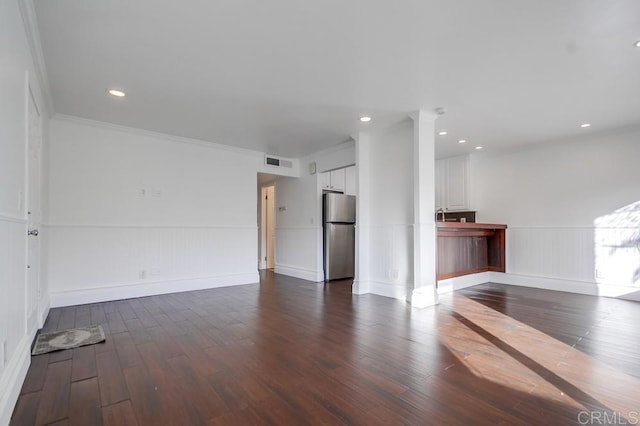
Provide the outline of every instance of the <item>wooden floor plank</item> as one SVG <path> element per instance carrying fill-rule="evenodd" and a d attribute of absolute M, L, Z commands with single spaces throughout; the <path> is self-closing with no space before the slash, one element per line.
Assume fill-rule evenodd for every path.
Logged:
<path fill-rule="evenodd" d="M 73 349 L 72 363 L 72 382 L 83 380 L 97 376 L 96 364 L 95 349 L 94 344 Z"/>
<path fill-rule="evenodd" d="M 45 381 L 49 360 L 49 354 L 44 354 L 31 357 L 31 364 L 28 371 L 27 376 L 23 384 L 21 392 L 23 394 L 42 390 Z"/>
<path fill-rule="evenodd" d="M 35 425 L 43 425 L 66 419 L 68 415 L 69 403 L 69 397 L 71 381 L 71 373 L 72 361 L 68 360 L 55 363 L 48 364 L 46 376 L 38 407 Z"/>
<path fill-rule="evenodd" d="M 75 425 L 79 426 L 92 425 L 99 426 L 103 424 L 102 417 L 102 413 L 99 387 L 97 377 L 75 382 L 71 384 L 70 408 L 68 420 L 70 425 Z"/>
<path fill-rule="evenodd" d="M 96 360 L 101 400 L 103 406 L 105 406 L 129 399 L 127 388 L 123 374 L 117 355 L 114 351 L 109 351 L 100 353 L 96 355 Z"/>
<path fill-rule="evenodd" d="M 102 408 L 103 422 L 104 426 L 138 426 L 138 424 L 130 400 L 127 400 Z"/>
<path fill-rule="evenodd" d="M 36 422 L 36 417 L 40 400 L 41 392 L 33 392 L 31 393 L 23 394 L 19 399 L 14 410 L 11 421 L 11 425 L 19 426 L 20 425 L 34 425 Z"/>
<path fill-rule="evenodd" d="M 373 295 L 352 296 L 350 282 L 312 283 L 268 272 L 262 274 L 260 284 L 220 288 L 53 309 L 44 325 L 47 330 L 96 322 L 105 324 L 107 343 L 33 357 L 11 424 L 105 424 L 109 425 L 198 424 L 578 424 L 581 410 L 628 414 L 640 407 L 640 303 L 489 283 L 442 296 L 439 306 L 416 310 L 404 302 Z"/>

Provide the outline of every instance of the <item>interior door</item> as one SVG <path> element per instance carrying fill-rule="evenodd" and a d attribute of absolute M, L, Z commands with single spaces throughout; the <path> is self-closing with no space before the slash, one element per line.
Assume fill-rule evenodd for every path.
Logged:
<path fill-rule="evenodd" d="M 267 218 L 266 223 L 266 248 L 267 268 L 272 269 L 275 267 L 275 187 L 273 186 L 267 187 L 266 214 Z"/>
<path fill-rule="evenodd" d="M 33 327 L 37 321 L 38 305 L 40 301 L 42 292 L 40 286 L 40 251 L 39 232 L 41 221 L 41 157 L 42 135 L 41 116 L 30 90 L 29 92 L 28 121 L 28 189 L 27 203 L 28 225 L 27 245 L 28 255 L 26 303 L 28 326 Z"/>

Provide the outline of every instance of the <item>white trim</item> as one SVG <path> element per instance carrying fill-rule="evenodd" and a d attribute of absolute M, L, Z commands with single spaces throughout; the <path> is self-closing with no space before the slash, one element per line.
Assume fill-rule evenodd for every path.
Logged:
<path fill-rule="evenodd" d="M 301 268 L 296 266 L 279 264 L 276 263 L 274 270 L 275 273 L 281 274 L 314 282 L 320 282 L 324 280 L 324 275 L 323 271 L 316 270 L 307 268 Z"/>
<path fill-rule="evenodd" d="M 79 290 L 56 291 L 50 293 L 50 307 L 58 307 L 117 300 L 163 294 L 215 288 L 255 283 L 259 283 L 259 274 L 256 272 L 181 279 L 141 282 L 126 284 L 116 284 L 109 286 Z"/>
<path fill-rule="evenodd" d="M 640 287 L 634 287 L 600 284 L 592 282 L 540 277 L 507 273 L 490 272 L 491 282 L 502 284 L 506 284 L 534 288 L 582 294 L 596 296 L 610 297 L 638 301 L 640 301 Z"/>
<path fill-rule="evenodd" d="M 432 285 L 428 285 L 417 288 L 412 291 L 411 296 L 410 302 L 413 307 L 421 309 L 425 308 L 439 304 L 437 289 Z"/>
<path fill-rule="evenodd" d="M 266 153 L 262 152 L 223 144 L 216 142 L 202 140 L 185 137 L 163 133 L 131 127 L 89 119 L 63 114 L 56 113 L 52 118 L 54 120 L 84 125 L 104 129 L 117 131 L 132 134 L 160 139 L 168 141 L 194 145 L 207 148 L 219 149 L 236 153 L 259 157 L 261 160 Z"/>
<path fill-rule="evenodd" d="M 38 327 L 41 328 L 43 327 L 51 307 L 50 298 L 49 293 L 42 295 L 39 302 L 38 311 Z"/>
<path fill-rule="evenodd" d="M 352 293 L 355 294 L 359 295 L 368 294 L 370 293 L 370 281 L 362 281 L 354 280 L 353 284 L 352 285 Z"/>
<path fill-rule="evenodd" d="M 413 284 L 401 283 L 395 283 L 383 281 L 370 280 L 368 283 L 369 293 L 391 298 L 407 301 L 410 294 L 407 289 L 413 290 Z"/>
<path fill-rule="evenodd" d="M 144 229 L 237 229 L 256 230 L 259 228 L 255 225 L 251 226 L 237 225 L 217 225 L 213 226 L 201 225 L 136 225 L 101 224 L 100 224 L 42 224 L 41 227 L 52 228 L 95 228 L 100 229 L 104 228 L 109 229 L 137 229 L 135 228 Z"/>
<path fill-rule="evenodd" d="M 28 224 L 28 219 L 24 218 L 17 217 L 0 214 L 0 221 L 7 222 L 23 224 Z"/>
<path fill-rule="evenodd" d="M 30 363 L 30 345 L 34 335 L 29 335 L 25 334 L 18 345 L 12 357 L 7 364 L 3 374 L 0 378 L 0 425 L 8 425 L 19 396 L 20 391 L 25 380 Z"/>
<path fill-rule="evenodd" d="M 472 286 L 483 284 L 490 282 L 492 277 L 490 272 L 480 272 L 482 273 L 471 274 L 438 281 L 438 294 L 441 295 L 446 294 Z"/>
<path fill-rule="evenodd" d="M 31 58 L 37 75 L 40 91 L 49 112 L 53 113 L 54 109 L 50 86 L 41 44 L 41 40 L 37 23 L 37 18 L 34 5 L 33 0 L 18 0 L 18 3 L 22 18 L 23 24 L 31 55 Z"/>

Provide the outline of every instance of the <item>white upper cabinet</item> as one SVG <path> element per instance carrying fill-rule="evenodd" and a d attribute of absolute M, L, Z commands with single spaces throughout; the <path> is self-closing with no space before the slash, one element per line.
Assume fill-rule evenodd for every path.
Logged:
<path fill-rule="evenodd" d="M 331 173 L 329 172 L 325 172 L 323 173 L 319 173 L 319 177 L 320 185 L 322 189 L 330 189 L 331 187 Z"/>
<path fill-rule="evenodd" d="M 445 209 L 444 193 L 445 191 L 443 187 L 444 181 L 443 177 L 444 171 L 444 160 L 436 160 L 435 163 L 435 210 Z"/>
<path fill-rule="evenodd" d="M 322 189 L 345 192 L 345 176 L 346 178 L 345 168 L 323 173 L 320 173 L 320 180 Z"/>
<path fill-rule="evenodd" d="M 344 193 L 348 195 L 357 195 L 356 166 L 350 166 L 345 169 L 345 188 Z"/>
<path fill-rule="evenodd" d="M 435 199 L 436 209 L 442 208 L 446 211 L 465 210 L 470 210 L 469 199 L 469 160 L 467 156 L 459 156 L 436 161 L 435 168 L 435 189 L 436 195 Z"/>
<path fill-rule="evenodd" d="M 344 168 L 341 169 L 334 170 L 330 172 L 331 176 L 331 189 L 335 191 L 345 191 L 345 183 L 346 173 Z"/>

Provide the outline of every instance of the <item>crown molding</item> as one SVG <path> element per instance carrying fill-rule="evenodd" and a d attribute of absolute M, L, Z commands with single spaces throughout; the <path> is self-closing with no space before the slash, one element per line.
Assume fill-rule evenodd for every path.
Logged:
<path fill-rule="evenodd" d="M 53 115 L 54 111 L 53 103 L 50 86 L 40 39 L 39 29 L 37 23 L 37 18 L 34 5 L 33 0 L 18 0 L 18 3 L 30 51 L 32 60 L 35 70 L 40 88 L 41 93 L 47 108 L 49 115 Z"/>
<path fill-rule="evenodd" d="M 64 114 L 56 113 L 50 118 L 55 121 L 68 122 L 88 126 L 143 136 L 179 143 L 195 145 L 206 148 L 224 150 L 232 152 L 251 156 L 259 158 L 263 158 L 266 153 L 258 151 L 207 141 L 179 136 L 158 132 L 111 123 L 100 121 Z"/>

